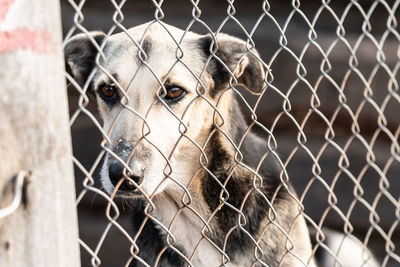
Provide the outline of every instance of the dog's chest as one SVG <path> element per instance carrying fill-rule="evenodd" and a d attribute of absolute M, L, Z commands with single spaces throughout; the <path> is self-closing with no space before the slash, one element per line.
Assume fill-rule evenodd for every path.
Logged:
<path fill-rule="evenodd" d="M 174 236 L 167 239 L 167 233 L 163 230 L 161 230 L 161 226 L 157 226 L 164 235 L 165 240 L 168 240 L 175 245 L 183 250 L 187 259 L 191 262 L 193 266 L 219 266 L 222 261 L 222 254 L 209 238 L 201 232 L 207 232 L 206 224 L 193 212 L 188 209 L 182 210 L 179 215 L 175 216 L 179 211 L 173 203 L 164 202 L 159 208 L 156 216 L 170 232 Z"/>
<path fill-rule="evenodd" d="M 254 261 L 253 251 L 243 251 L 239 257 L 235 257 L 235 261 L 230 261 L 222 256 L 225 254 L 218 247 L 205 233 L 207 230 L 205 223 L 196 215 L 192 211 L 188 210 L 181 211 L 179 215 L 175 217 L 177 211 L 174 207 L 164 203 L 163 207 L 159 211 L 156 216 L 169 230 L 169 232 L 174 236 L 167 238 L 167 233 L 158 226 L 157 227 L 164 234 L 163 240 L 169 240 L 171 244 L 182 249 L 186 257 L 194 267 L 203 267 L 218 266 L 235 267 L 250 266 L 253 258 Z M 184 266 L 188 266 L 185 263 Z"/>
<path fill-rule="evenodd" d="M 187 258 L 194 267 L 199 267 L 222 266 L 231 267 L 248 266 L 249 261 L 246 257 L 242 257 L 240 263 L 236 262 L 228 262 L 228 261 L 227 258 L 223 258 L 223 252 L 206 236 L 201 234 L 204 227 L 204 223 L 201 223 L 201 225 L 194 225 L 183 219 L 177 219 L 175 225 L 171 229 L 172 233 L 176 239 L 175 241 L 177 245 L 183 249 L 185 253 Z M 227 261 L 225 265 L 221 264 Z M 247 264 L 246 266 L 245 261 Z"/>

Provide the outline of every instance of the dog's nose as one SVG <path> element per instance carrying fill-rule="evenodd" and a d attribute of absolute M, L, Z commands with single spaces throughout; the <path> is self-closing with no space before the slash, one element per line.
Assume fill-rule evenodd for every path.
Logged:
<path fill-rule="evenodd" d="M 114 161 L 109 167 L 109 176 L 111 181 L 114 186 L 116 186 L 120 180 L 124 178 L 123 173 L 124 166 L 118 161 Z M 132 183 L 128 180 L 126 178 L 124 182 L 123 182 L 119 188 L 119 190 L 128 191 L 132 191 L 136 189 L 136 188 L 133 183 Z M 143 178 L 143 171 L 140 171 L 140 173 L 135 175 L 136 174 L 130 174 L 128 170 L 127 169 L 127 174 L 129 178 L 130 178 L 134 181 L 139 185 L 142 182 Z"/>

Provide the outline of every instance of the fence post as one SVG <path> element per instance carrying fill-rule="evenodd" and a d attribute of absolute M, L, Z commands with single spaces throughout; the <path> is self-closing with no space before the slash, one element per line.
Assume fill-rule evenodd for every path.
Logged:
<path fill-rule="evenodd" d="M 0 0 L 0 267 L 33 267 L 60 266 L 71 267 L 80 266 L 77 218 L 75 202 L 70 130 L 68 124 L 68 112 L 67 97 L 65 88 L 60 9 L 60 1 L 48 0 Z M 20 171 L 26 171 L 31 173 L 24 186 L 18 185 L 14 188 L 16 179 L 12 179 L 20 174 L 20 178 L 26 176 Z M 16 209 L 9 213 L 12 201 L 18 194 L 22 194 L 22 202 L 16 205 Z"/>

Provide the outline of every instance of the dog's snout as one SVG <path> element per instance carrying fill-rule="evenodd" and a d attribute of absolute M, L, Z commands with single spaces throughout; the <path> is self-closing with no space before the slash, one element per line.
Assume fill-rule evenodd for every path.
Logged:
<path fill-rule="evenodd" d="M 112 183 L 115 187 L 118 184 L 121 179 L 124 179 L 123 170 L 124 170 L 124 166 L 118 161 L 114 161 L 109 167 L 109 176 Z M 127 169 L 126 173 L 130 179 L 132 179 L 135 183 L 139 185 L 142 182 L 143 178 L 143 170 L 141 170 L 136 174 L 129 173 Z M 134 190 L 136 189 L 135 185 L 131 182 L 129 180 L 125 179 L 121 185 L 120 184 L 119 190 L 130 191 Z"/>
<path fill-rule="evenodd" d="M 114 186 L 118 183 L 118 182 L 123 176 L 123 171 L 124 167 L 121 163 L 117 162 L 113 162 L 109 167 L 109 176 Z"/>

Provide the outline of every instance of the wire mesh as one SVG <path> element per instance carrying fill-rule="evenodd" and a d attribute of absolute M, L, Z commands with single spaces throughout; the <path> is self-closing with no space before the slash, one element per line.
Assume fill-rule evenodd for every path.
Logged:
<path fill-rule="evenodd" d="M 321 253 L 328 259 L 320 266 L 347 266 L 341 256 L 346 253 L 348 240 L 356 240 L 363 253 L 353 256 L 354 266 L 373 266 L 373 254 L 379 266 L 396 266 L 400 263 L 399 242 L 400 197 L 397 176 L 400 172 L 398 71 L 400 66 L 398 22 L 400 1 L 324 1 L 311 3 L 298 1 L 263 1 L 247 3 L 240 1 L 196 1 L 178 2 L 150 1 L 136 6 L 128 1 L 104 1 L 104 7 L 90 1 L 68 1 L 63 4 L 66 55 L 71 113 L 70 123 L 73 134 L 81 239 L 82 265 L 98 266 L 223 266 L 312 266 Z M 262 67 L 262 88 L 254 95 L 241 86 L 253 87 L 255 77 L 244 70 L 250 62 Z M 304 256 L 297 240 L 307 236 L 311 233 L 312 248 Z M 170 101 L 186 84 L 184 105 Z M 220 74 L 228 78 L 221 93 L 212 93 L 220 79 Z M 111 185 L 111 164 L 119 167 L 120 178 Z M 99 153 L 89 160 L 80 159 L 90 148 Z M 269 184 L 262 169 L 265 164 L 276 184 Z M 236 35 L 242 39 L 240 49 L 231 48 L 239 41 L 223 33 Z M 138 195 L 119 198 L 120 190 Z M 328 240 L 335 235 L 340 239 L 336 247 Z M 119 96 L 114 102 L 107 100 L 107 93 Z M 101 224 L 96 209 L 105 212 Z M 228 150 L 228 154 L 215 154 L 218 149 Z M 305 220 L 308 231 L 297 225 Z M 92 59 L 85 58 L 91 50 L 95 51 Z M 69 62 L 68 55 L 76 53 L 77 57 Z M 91 32 L 101 27 L 105 34 Z M 149 23 L 133 29 L 140 21 Z M 74 39 L 79 44 L 68 50 Z M 168 24 L 180 25 L 180 32 Z M 183 13 L 173 13 L 176 7 Z M 149 229 L 156 229 L 157 237 Z"/>

